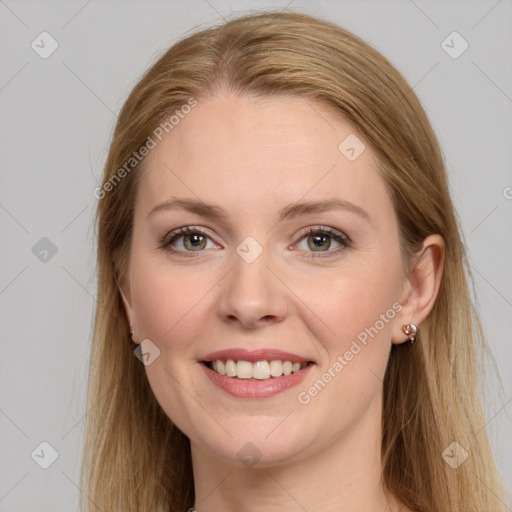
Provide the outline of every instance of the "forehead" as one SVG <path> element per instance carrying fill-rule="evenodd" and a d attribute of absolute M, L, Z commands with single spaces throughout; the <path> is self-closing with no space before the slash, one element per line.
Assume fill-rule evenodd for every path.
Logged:
<path fill-rule="evenodd" d="M 172 196 L 198 197 L 202 199 L 225 203 L 240 211 L 268 209 L 267 206 L 295 202 L 306 196 L 310 200 L 338 197 L 375 209 L 382 208 L 382 201 L 390 204 L 385 185 L 377 170 L 373 153 L 357 129 L 321 104 L 301 97 L 283 96 L 260 98 L 230 94 L 201 102 L 172 129 L 146 158 L 137 201 L 146 212 L 155 204 Z"/>

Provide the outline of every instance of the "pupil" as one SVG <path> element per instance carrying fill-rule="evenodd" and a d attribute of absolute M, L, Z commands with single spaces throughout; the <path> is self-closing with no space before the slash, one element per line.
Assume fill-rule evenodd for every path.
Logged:
<path fill-rule="evenodd" d="M 309 240 L 312 240 L 312 244 L 310 243 L 309 242 L 309 247 L 314 250 L 315 249 L 328 249 L 330 245 L 329 235 L 315 235 L 310 237 L 309 236 Z"/>
<path fill-rule="evenodd" d="M 185 241 L 188 241 L 188 244 L 185 245 L 190 245 L 192 249 L 202 248 L 204 244 L 204 238 L 203 236 L 198 234 L 193 234 L 195 235 L 187 235 L 189 236 L 185 238 Z"/>

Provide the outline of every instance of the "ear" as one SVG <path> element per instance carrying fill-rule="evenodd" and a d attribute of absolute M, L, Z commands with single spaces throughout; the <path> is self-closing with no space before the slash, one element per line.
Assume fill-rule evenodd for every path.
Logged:
<path fill-rule="evenodd" d="M 123 302 L 125 311 L 130 327 L 133 332 L 132 338 L 135 343 L 135 338 L 137 330 L 136 328 L 135 315 L 133 310 L 130 286 L 129 281 L 124 275 L 122 278 L 118 280 L 118 286 Z"/>
<path fill-rule="evenodd" d="M 396 317 L 392 337 L 392 343 L 399 344 L 406 342 L 409 338 L 402 330 L 403 325 L 413 323 L 419 328 L 430 313 L 434 306 L 439 291 L 444 264 L 445 246 L 442 236 L 435 234 L 427 237 L 423 242 L 422 247 L 414 257 L 412 265 L 403 283 L 400 301 L 402 309 Z"/>

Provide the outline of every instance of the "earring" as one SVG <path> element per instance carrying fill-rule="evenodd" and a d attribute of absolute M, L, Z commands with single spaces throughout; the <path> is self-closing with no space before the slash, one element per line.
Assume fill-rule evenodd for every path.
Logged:
<path fill-rule="evenodd" d="M 410 323 L 403 326 L 402 325 L 402 329 L 405 334 L 409 336 L 409 340 L 407 341 L 410 341 L 411 345 L 415 342 L 417 334 L 417 327 L 414 323 Z"/>

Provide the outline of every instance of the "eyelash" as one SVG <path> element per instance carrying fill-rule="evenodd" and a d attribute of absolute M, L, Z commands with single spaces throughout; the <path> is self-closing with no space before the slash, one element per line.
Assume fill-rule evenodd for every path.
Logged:
<path fill-rule="evenodd" d="M 323 251 L 305 251 L 311 253 L 311 257 L 316 258 L 321 258 L 333 256 L 352 246 L 352 241 L 347 235 L 327 227 L 308 227 L 305 231 L 301 232 L 299 242 L 308 236 L 320 234 L 327 235 L 340 244 L 340 247 L 333 250 Z M 184 236 L 188 235 L 199 234 L 211 239 L 207 232 L 199 228 L 189 226 L 185 226 L 167 234 L 160 240 L 160 248 L 179 255 L 186 255 L 186 257 L 195 257 L 195 253 L 203 251 L 189 251 L 177 250 L 171 246 L 175 241 Z"/>

